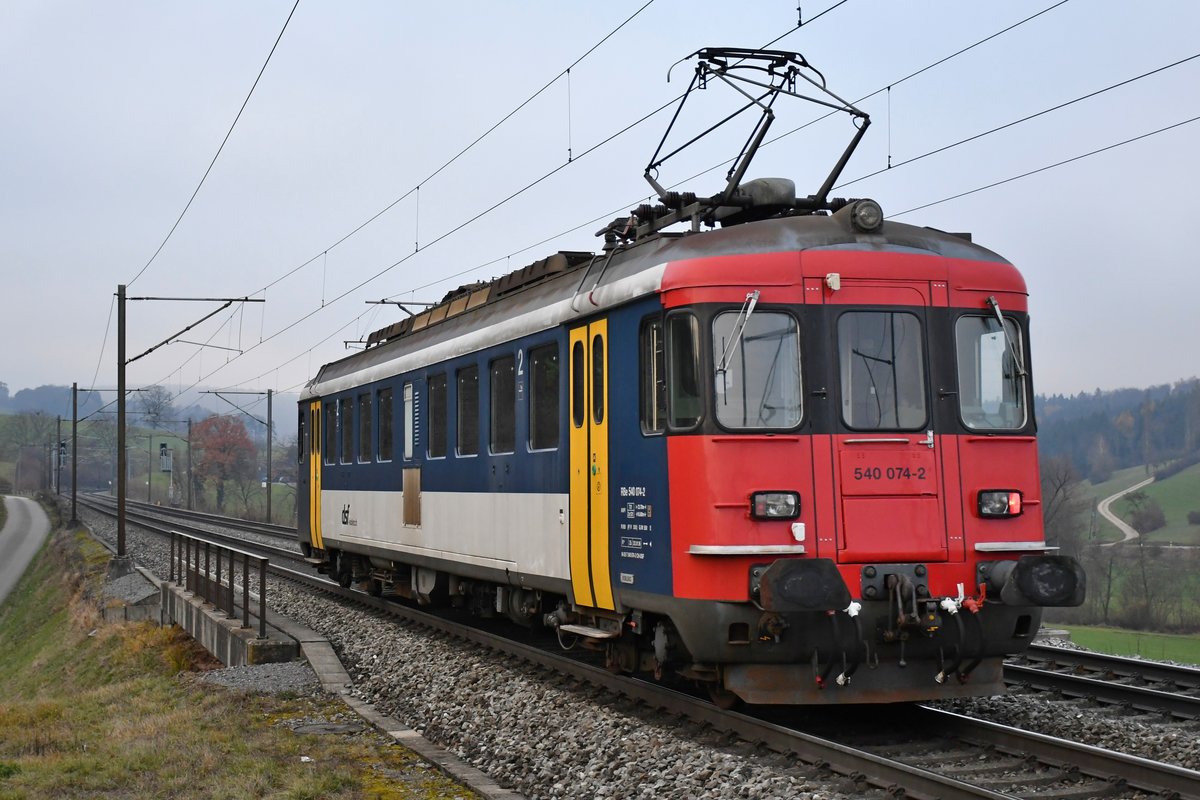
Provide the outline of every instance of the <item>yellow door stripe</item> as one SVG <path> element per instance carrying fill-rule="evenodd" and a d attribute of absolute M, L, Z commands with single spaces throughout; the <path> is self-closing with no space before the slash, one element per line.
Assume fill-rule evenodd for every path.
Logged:
<path fill-rule="evenodd" d="M 592 463 L 590 553 L 592 584 L 598 608 L 615 609 L 609 564 L 609 476 L 608 419 L 609 415 L 607 325 L 606 319 L 590 323 L 588 330 L 590 342 L 588 348 L 590 364 L 589 385 L 594 400 L 588 410 Z"/>
<path fill-rule="evenodd" d="M 589 563 L 589 455 L 587 414 L 588 398 L 586 389 L 588 369 L 587 348 L 587 328 L 583 327 L 571 331 L 569 336 L 568 371 L 569 396 L 568 415 L 570 458 L 570 519 L 569 542 L 571 580 L 575 603 L 581 606 L 594 606 Z M 584 409 L 583 419 L 577 419 L 577 409 Z"/>
<path fill-rule="evenodd" d="M 323 538 L 321 520 L 321 481 L 323 437 L 321 409 L 321 404 L 319 400 L 311 403 L 310 408 L 312 442 L 310 450 L 310 537 L 312 546 L 316 549 L 323 549 Z"/>

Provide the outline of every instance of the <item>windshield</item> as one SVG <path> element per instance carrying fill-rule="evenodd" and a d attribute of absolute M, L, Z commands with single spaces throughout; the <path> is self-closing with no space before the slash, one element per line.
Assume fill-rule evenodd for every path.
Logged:
<path fill-rule="evenodd" d="M 726 428 L 794 428 L 801 420 L 801 388 L 799 339 L 797 322 L 790 314 L 760 310 L 748 317 L 739 312 L 726 312 L 717 315 L 713 323 L 716 419 Z"/>
<path fill-rule="evenodd" d="M 918 430 L 926 425 L 926 387 L 920 319 L 915 315 L 907 312 L 858 311 L 844 313 L 838 320 L 838 340 L 843 420 L 848 427 L 859 430 Z"/>
<path fill-rule="evenodd" d="M 1021 351 L 1020 328 L 1012 318 L 1004 317 L 1004 331 L 996 318 L 989 316 L 963 316 L 956 322 L 956 341 L 959 387 L 959 404 L 961 417 L 967 427 L 976 430 L 1010 430 L 1024 427 L 1027 417 L 1023 371 L 1015 359 L 1015 353 Z"/>

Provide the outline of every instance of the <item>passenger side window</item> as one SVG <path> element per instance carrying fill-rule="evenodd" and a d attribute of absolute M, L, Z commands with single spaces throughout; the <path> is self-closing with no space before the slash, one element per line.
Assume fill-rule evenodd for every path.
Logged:
<path fill-rule="evenodd" d="M 515 362 L 513 355 L 492 360 L 490 367 L 490 449 L 492 453 L 511 453 L 515 451 L 516 393 Z"/>
<path fill-rule="evenodd" d="M 529 426 L 530 450 L 556 449 L 559 444 L 559 356 L 557 343 L 529 350 L 530 375 Z"/>
<path fill-rule="evenodd" d="M 700 420 L 702 405 L 700 390 L 699 345 L 699 328 L 695 316 L 690 313 L 677 313 L 667 317 L 667 347 L 668 417 L 671 428 L 691 428 L 696 426 Z"/>
<path fill-rule="evenodd" d="M 364 393 L 358 396 L 359 442 L 358 462 L 363 463 L 370 463 L 372 459 L 373 438 L 372 433 L 372 409 L 371 394 Z"/>
<path fill-rule="evenodd" d="M 457 454 L 461 456 L 477 455 L 479 451 L 479 399 L 478 366 L 473 365 L 460 369 L 457 373 Z"/>
<path fill-rule="evenodd" d="M 393 420 L 393 389 L 389 387 L 380 390 L 378 394 L 379 435 L 378 448 L 378 457 L 380 461 L 391 461 L 393 457 L 394 447 Z"/>
<path fill-rule="evenodd" d="M 341 445 L 340 454 L 340 462 L 344 464 L 352 463 L 353 459 L 353 406 L 350 398 L 343 398 L 338 401 L 338 421 Z"/>
<path fill-rule="evenodd" d="M 429 458 L 441 458 L 447 455 L 447 434 L 448 412 L 447 381 L 447 374 L 430 375 L 427 380 L 428 390 L 429 423 L 428 454 Z"/>
<path fill-rule="evenodd" d="M 329 402 L 324 404 L 324 454 L 323 459 L 326 464 L 336 464 L 337 452 L 337 407 L 335 403 Z"/>
<path fill-rule="evenodd" d="M 414 387 L 411 382 L 404 384 L 403 392 L 404 412 L 404 460 L 412 460 L 415 450 L 416 442 L 420 428 L 420 420 Z M 445 432 L 443 427 L 442 448 L 444 453 Z M 445 416 L 445 407 L 443 401 L 442 412 L 443 426 Z M 444 376 L 442 376 L 442 388 L 444 393 Z"/>
<path fill-rule="evenodd" d="M 640 420 L 643 433 L 650 434 L 661 433 L 665 430 L 667 397 L 666 360 L 662 321 L 657 318 L 644 320 L 640 333 Z"/>

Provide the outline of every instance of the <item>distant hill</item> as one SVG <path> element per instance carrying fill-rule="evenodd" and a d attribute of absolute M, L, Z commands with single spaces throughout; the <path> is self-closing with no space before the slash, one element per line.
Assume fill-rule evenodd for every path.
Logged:
<path fill-rule="evenodd" d="M 72 409 L 71 386 L 46 385 L 31 389 L 23 389 L 10 396 L 8 385 L 0 381 L 0 414 L 41 413 L 50 417 L 62 416 L 66 421 L 71 418 Z M 180 401 L 173 403 L 169 418 L 178 422 L 163 426 L 178 430 L 187 418 L 198 421 L 214 414 L 240 413 L 215 395 L 194 390 L 184 393 Z M 276 394 L 273 401 L 273 423 L 278 441 L 286 441 L 295 436 L 297 424 L 296 406 L 298 394 Z M 110 405 L 115 396 L 115 392 L 92 392 L 80 390 L 78 399 L 80 419 L 92 414 L 115 414 L 115 406 Z M 132 395 L 127 409 L 131 425 L 139 424 L 140 407 L 136 395 Z M 263 427 L 244 416 L 250 435 L 257 439 L 262 435 Z M 264 403 L 258 403 L 251 412 L 255 417 L 265 420 L 266 408 Z M 245 408 L 255 402 L 253 397 L 236 396 L 230 398 Z"/>
<path fill-rule="evenodd" d="M 1043 456 L 1068 457 L 1081 474 L 1097 483 L 1105 481 L 1113 470 L 1149 463 L 1153 465 L 1195 454 L 1200 448 L 1200 380 L 1192 379 L 1141 389 L 1122 389 L 1073 395 L 1036 396 L 1035 402 L 1039 431 L 1039 450 Z"/>

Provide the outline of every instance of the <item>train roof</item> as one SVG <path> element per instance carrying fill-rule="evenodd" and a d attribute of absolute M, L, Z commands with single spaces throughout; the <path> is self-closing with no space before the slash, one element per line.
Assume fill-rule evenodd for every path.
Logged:
<path fill-rule="evenodd" d="M 852 226 L 845 209 L 832 215 L 812 214 L 779 217 L 696 233 L 662 233 L 606 253 L 560 252 L 495 279 L 461 286 L 450 292 L 434 307 L 370 334 L 367 349 L 323 366 L 302 393 L 301 400 L 328 395 L 475 351 L 600 312 L 661 290 L 667 264 L 724 256 L 832 250 L 902 253 L 1007 265 L 1005 258 L 970 241 L 968 236 L 886 220 L 874 231 L 865 234 Z"/>

